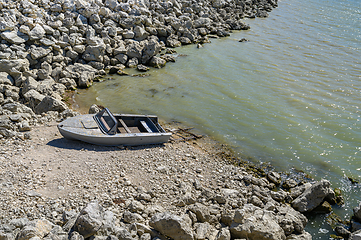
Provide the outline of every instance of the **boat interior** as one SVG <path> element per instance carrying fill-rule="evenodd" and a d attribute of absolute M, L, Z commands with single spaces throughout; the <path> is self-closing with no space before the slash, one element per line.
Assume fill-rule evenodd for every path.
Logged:
<path fill-rule="evenodd" d="M 131 115 L 113 115 L 108 109 L 104 109 L 104 110 L 94 116 L 94 118 L 102 132 L 111 135 L 122 133 L 154 133 L 165 132 L 161 126 L 157 123 L 157 117 L 153 116 Z"/>

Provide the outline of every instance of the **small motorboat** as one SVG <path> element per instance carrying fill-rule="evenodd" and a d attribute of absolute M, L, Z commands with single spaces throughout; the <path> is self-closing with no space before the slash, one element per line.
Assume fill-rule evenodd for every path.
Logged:
<path fill-rule="evenodd" d="M 114 146 L 121 145 L 128 146 L 154 144 L 164 143 L 168 141 L 172 134 L 167 132 L 159 125 L 157 116 L 149 115 L 113 114 L 106 108 L 96 114 L 88 114 L 75 116 L 67 119 L 58 124 L 59 131 L 65 138 L 73 140 L 78 140 L 98 145 Z"/>

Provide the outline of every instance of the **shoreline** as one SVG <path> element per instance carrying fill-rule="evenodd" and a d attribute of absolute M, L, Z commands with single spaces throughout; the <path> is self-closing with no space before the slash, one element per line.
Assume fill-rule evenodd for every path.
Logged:
<path fill-rule="evenodd" d="M 84 1 L 52 3 L 2 3 L 1 35 L 2 41 L 0 66 L 2 91 L 0 97 L 2 108 L 1 136 L 2 160 L 4 164 L 1 168 L 2 184 L 0 237 L 6 239 L 79 239 L 91 237 L 103 239 L 166 239 L 243 239 L 310 239 L 311 235 L 303 230 L 308 219 L 300 212 L 310 212 L 322 204 L 321 211 L 330 211 L 330 204 L 340 200 L 327 181 L 310 183 L 288 179 L 283 182 L 279 173 L 272 171 L 267 173 L 249 164 L 240 167 L 228 162 L 234 156 L 227 150 L 213 151 L 223 146 L 201 147 L 197 141 L 189 143 L 168 143 L 163 146 L 128 148 L 104 148 L 81 143 L 69 142 L 60 138 L 53 121 L 78 114 L 64 103 L 66 90 L 90 87 L 94 79 L 109 72 L 123 74 L 124 67 L 136 67 L 140 71 L 146 71 L 147 65 L 157 68 L 164 67 L 168 61 L 175 60 L 168 54 L 158 57 L 161 50 L 172 52 L 169 48 L 190 44 L 200 44 L 208 42 L 209 33 L 225 38 L 233 30 L 245 30 L 250 28 L 240 20 L 245 17 L 264 17 L 277 5 L 277 1 L 242 2 L 204 1 L 204 5 L 174 1 L 161 3 L 144 1 L 126 3 L 110 0 L 104 3 L 95 1 Z M 315 200 L 309 192 L 320 191 L 321 197 Z M 284 189 L 275 187 L 284 184 Z"/>
<path fill-rule="evenodd" d="M 103 213 L 111 211 L 119 225 L 131 233 L 131 229 L 134 224 L 141 224 L 149 228 L 152 238 L 166 236 L 175 239 L 179 238 L 153 225 L 152 220 L 155 215 L 163 213 L 172 214 L 164 221 L 172 221 L 180 216 L 193 216 L 191 223 L 183 227 L 194 237 L 188 239 L 197 239 L 199 225 L 210 229 L 208 237 L 215 240 L 217 234 L 224 234 L 232 238 L 246 236 L 250 239 L 258 239 L 260 233 L 267 239 L 284 239 L 283 236 L 293 237 L 289 239 L 313 239 L 304 229 L 307 219 L 303 214 L 291 207 L 292 202 L 308 190 L 314 193 L 320 185 L 326 194 L 333 192 L 327 181 L 313 182 L 285 178 L 282 174 L 272 171 L 266 172 L 258 166 L 234 157 L 231 150 L 207 136 L 197 140 L 172 142 L 162 145 L 131 147 L 103 147 L 64 139 L 57 130 L 55 121 L 35 128 L 32 141 L 22 141 L 16 140 L 12 143 L 1 143 L 2 152 L 8 163 L 2 167 L 1 179 L 8 179 L 5 186 L 6 196 L 2 197 L 0 233 L 4 227 L 25 217 L 27 224 L 34 224 L 35 219 L 45 219 L 53 224 L 52 229 L 57 226 L 66 227 L 68 223 L 64 216 L 70 212 L 78 219 L 84 208 L 96 205 Z M 248 224 L 247 219 L 260 211 L 270 215 L 268 219 L 258 218 L 255 224 L 261 224 L 263 230 L 250 230 L 246 233 L 237 229 Z M 242 221 L 236 219 L 237 214 L 246 209 L 251 212 Z M 14 235 L 22 233 L 24 227 L 17 227 L 15 231 L 7 232 Z M 277 230 L 275 237 L 267 235 L 273 228 Z M 101 230 L 93 233 L 98 237 L 105 236 Z M 329 211 L 331 206 L 326 204 L 321 211 Z M 208 220 L 203 219 L 197 214 L 206 214 Z M 180 125 L 166 125 L 166 128 L 175 128 Z M 16 152 L 11 150 L 12 145 L 17 146 Z M 305 199 L 304 206 L 313 200 Z M 288 219 L 288 224 L 283 225 L 284 219 Z M 76 226 L 67 230 L 72 232 Z M 134 209 L 134 205 L 143 207 Z M 15 212 L 9 209 L 17 209 Z M 271 221 L 272 227 L 268 226 Z"/>

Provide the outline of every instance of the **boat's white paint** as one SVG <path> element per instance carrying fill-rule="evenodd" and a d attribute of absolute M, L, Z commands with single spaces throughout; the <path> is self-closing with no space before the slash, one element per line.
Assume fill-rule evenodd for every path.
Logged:
<path fill-rule="evenodd" d="M 86 122 L 93 121 L 93 114 L 87 114 L 85 115 L 81 115 L 69 118 L 58 124 L 59 131 L 65 138 L 73 140 L 78 140 L 98 145 L 114 146 L 121 145 L 129 146 L 134 145 L 140 145 L 155 144 L 164 143 L 168 141 L 172 133 L 126 133 L 111 135 L 107 135 L 102 133 L 99 128 L 85 129 L 82 122 Z"/>

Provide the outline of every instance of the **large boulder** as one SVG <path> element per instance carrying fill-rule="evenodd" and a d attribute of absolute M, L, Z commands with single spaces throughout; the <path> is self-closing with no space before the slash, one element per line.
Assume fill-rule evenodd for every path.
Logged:
<path fill-rule="evenodd" d="M 150 34 L 142 27 L 138 26 L 137 25 L 134 29 L 135 36 L 135 40 L 141 41 L 146 39 Z"/>
<path fill-rule="evenodd" d="M 142 52 L 144 47 L 142 43 L 135 41 L 130 41 L 128 45 L 126 47 L 127 50 L 126 55 L 128 55 L 129 58 L 134 58 L 141 59 L 142 55 Z"/>
<path fill-rule="evenodd" d="M 0 72 L 0 84 L 14 85 L 12 84 L 14 84 L 14 80 L 8 73 L 4 72 Z"/>
<path fill-rule="evenodd" d="M 335 195 L 334 191 L 330 188 L 330 182 L 326 180 L 322 180 L 314 184 L 309 188 L 305 190 L 302 194 L 292 201 L 292 207 L 301 212 L 307 212 L 311 211 L 321 204 L 324 200 L 325 198 L 329 198 L 330 195 Z"/>
<path fill-rule="evenodd" d="M 148 62 L 152 57 L 157 55 L 160 51 L 161 49 L 161 45 L 154 39 L 152 39 L 148 41 L 144 41 L 144 47 L 142 55 L 142 63 L 144 64 L 148 63 Z"/>
<path fill-rule="evenodd" d="M 286 235 L 289 235 L 293 233 L 298 234 L 302 233 L 308 221 L 306 217 L 301 213 L 286 205 L 283 205 L 277 208 L 277 214 L 278 222 L 281 227 L 284 231 Z"/>
<path fill-rule="evenodd" d="M 46 33 L 44 29 L 40 24 L 36 24 L 35 26 L 29 33 L 30 40 L 37 40 L 42 39 L 45 35 Z"/>
<path fill-rule="evenodd" d="M 26 42 L 29 38 L 27 35 L 19 31 L 6 31 L 2 33 L 1 34 L 0 36 L 5 40 L 13 44 L 21 44 Z"/>
<path fill-rule="evenodd" d="M 149 65 L 150 63 L 150 66 L 157 68 L 161 68 L 165 66 L 166 64 L 166 60 L 163 59 L 159 57 L 155 56 L 153 56 L 150 60 Z"/>
<path fill-rule="evenodd" d="M 90 45 L 87 46 L 84 53 L 83 54 L 82 58 L 87 61 L 92 61 L 103 62 L 105 51 L 105 44 L 103 43 L 104 44 L 99 44 L 94 46 Z"/>
<path fill-rule="evenodd" d="M 33 89 L 31 89 L 23 95 L 25 100 L 29 103 L 29 105 L 33 110 L 45 97 L 45 95 L 41 94 L 35 90 Z"/>
<path fill-rule="evenodd" d="M 40 46 L 42 47 L 35 47 L 30 50 L 30 54 L 32 59 L 35 60 L 42 58 L 48 55 L 52 50 L 50 47 L 46 47 Z"/>
<path fill-rule="evenodd" d="M 213 21 L 209 18 L 205 18 L 201 17 L 202 18 L 199 18 L 193 22 L 193 26 L 196 28 L 205 27 L 209 26 L 212 22 Z"/>
<path fill-rule="evenodd" d="M 40 114 L 44 112 L 53 111 L 61 112 L 69 108 L 67 106 L 65 103 L 50 96 L 47 96 L 43 98 L 43 99 L 35 108 L 35 112 L 38 114 Z"/>
<path fill-rule="evenodd" d="M 87 238 L 94 235 L 100 228 L 102 225 L 103 216 L 102 218 L 103 211 L 102 207 L 98 204 L 99 203 L 95 201 L 87 204 L 87 206 L 83 208 L 75 223 L 74 228 L 74 230 L 78 232 L 85 238 Z"/>
<path fill-rule="evenodd" d="M 196 214 L 197 220 L 200 222 L 209 222 L 211 218 L 211 217 L 210 213 L 209 208 L 204 205 L 200 203 L 195 203 L 189 207 L 189 210 Z"/>
<path fill-rule="evenodd" d="M 176 215 L 166 212 L 162 213 L 158 213 L 153 216 L 149 222 L 150 226 L 164 235 L 171 238 L 175 240 L 193 240 L 194 237 L 192 229 L 188 221 L 185 220 L 184 217 L 180 217 Z"/>
<path fill-rule="evenodd" d="M 10 74 L 11 74 L 13 68 L 14 69 L 22 72 L 24 71 L 28 71 L 29 69 L 30 64 L 28 60 L 26 59 L 19 59 L 13 60 L 1 59 L 0 62 L 0 72 L 6 72 Z"/>
<path fill-rule="evenodd" d="M 251 204 L 246 204 L 242 209 L 238 209 L 235 214 L 234 221 L 231 225 L 230 228 L 232 239 L 240 239 L 244 238 L 252 240 L 280 240 L 287 239 L 283 229 L 279 226 L 277 217 L 273 212 L 262 209 Z"/>
<path fill-rule="evenodd" d="M 76 63 L 73 65 L 71 65 L 65 68 L 67 72 L 68 72 L 74 75 L 74 72 L 78 77 L 78 87 L 82 88 L 86 88 L 90 86 L 95 76 L 98 71 L 94 68 L 86 64 Z"/>
<path fill-rule="evenodd" d="M 28 240 L 34 237 L 37 237 L 41 239 L 47 235 L 52 229 L 53 228 L 53 224 L 49 221 L 44 219 L 38 219 L 30 222 L 24 226 L 21 231 L 18 235 L 16 239 L 19 240 Z"/>

